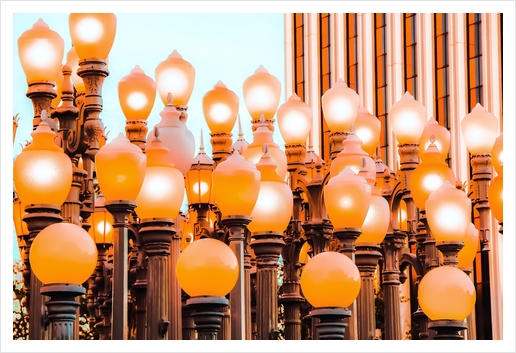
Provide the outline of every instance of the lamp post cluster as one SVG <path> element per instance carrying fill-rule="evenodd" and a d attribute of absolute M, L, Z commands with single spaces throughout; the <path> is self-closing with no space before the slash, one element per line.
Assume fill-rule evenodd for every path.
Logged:
<path fill-rule="evenodd" d="M 195 69 L 175 51 L 156 68 L 156 82 L 137 66 L 118 85 L 119 101 L 127 120 L 126 131 L 107 143 L 102 120 L 102 82 L 109 74 L 106 60 L 116 35 L 116 17 L 112 14 L 70 14 L 70 31 L 74 45 L 63 67 L 64 41 L 41 20 L 19 38 L 18 49 L 29 87 L 27 94 L 34 104 L 33 140 L 14 161 L 15 223 L 24 262 L 24 279 L 29 301 L 30 339 L 72 339 L 77 328 L 75 297 L 86 294 L 91 323 L 100 339 L 276 339 L 278 332 L 278 304 L 285 306 L 285 339 L 301 339 L 301 307 L 309 302 L 312 339 L 374 339 L 375 332 L 374 278 L 381 258 L 385 309 L 385 339 L 401 339 L 399 287 L 406 267 L 412 266 L 418 274 L 418 316 L 422 338 L 459 339 L 475 303 L 474 285 L 468 276 L 479 238 L 484 250 L 488 249 L 490 208 L 502 226 L 502 135 L 496 140 L 496 118 L 479 105 L 462 120 L 462 130 L 472 156 L 473 190 L 469 195 L 457 188 L 454 173 L 445 162 L 450 143 L 449 132 L 427 116 L 425 107 L 407 93 L 389 111 L 389 122 L 399 144 L 400 168 L 396 175 L 376 155 L 381 123 L 359 104 L 359 96 L 340 80 L 322 96 L 323 113 L 330 130 L 331 160 L 323 161 L 311 147 L 312 109 L 294 94 L 278 108 L 281 89 L 279 81 L 261 66 L 243 84 L 245 103 L 253 122 L 253 143 L 246 143 L 241 130 L 234 144 L 231 132 L 237 120 L 239 98 L 220 81 L 202 98 L 203 111 L 211 133 L 212 159 L 205 152 L 202 137 L 199 152 L 195 157 L 193 134 L 187 129 L 187 105 L 194 86 Z M 164 104 L 160 122 L 148 132 L 147 121 L 157 90 Z M 276 115 L 285 146 L 285 152 L 271 139 Z M 279 297 L 277 278 L 280 255 L 284 263 L 283 291 Z M 471 222 L 472 206 L 480 213 L 480 234 Z M 189 209 L 183 215 L 180 210 L 186 188 Z M 406 229 L 398 220 L 402 208 L 406 209 Z M 407 250 L 412 242 L 418 246 L 417 256 Z M 492 182 L 492 163 L 498 175 Z"/>

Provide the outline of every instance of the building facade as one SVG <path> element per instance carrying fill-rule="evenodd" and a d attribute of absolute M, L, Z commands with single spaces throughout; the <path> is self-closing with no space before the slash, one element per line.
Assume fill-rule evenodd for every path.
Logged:
<path fill-rule="evenodd" d="M 286 99 L 295 93 L 312 108 L 314 119 L 312 130 L 312 141 L 315 151 L 326 161 L 330 160 L 329 131 L 324 119 L 321 104 L 321 96 L 340 78 L 360 95 L 360 104 L 380 120 L 382 126 L 378 152 L 385 164 L 396 171 L 398 164 L 397 142 L 389 126 L 388 115 L 390 107 L 408 91 L 427 108 L 428 117 L 433 117 L 451 132 L 451 144 L 447 162 L 459 180 L 470 183 L 471 175 L 469 156 L 460 128 L 461 121 L 478 102 L 499 119 L 499 131 L 503 132 L 503 94 L 502 90 L 503 70 L 503 14 L 455 13 L 395 13 L 286 13 L 285 19 Z M 478 251 L 471 276 L 476 288 L 477 299 L 468 334 L 469 339 L 502 339 L 502 235 L 498 233 L 498 224 L 493 218 L 491 226 L 491 247 L 489 252 Z M 417 309 L 415 281 L 411 280 L 401 286 L 401 311 L 405 320 L 404 332 L 410 332 L 410 316 Z M 472 220 L 478 225 L 476 210 Z"/>

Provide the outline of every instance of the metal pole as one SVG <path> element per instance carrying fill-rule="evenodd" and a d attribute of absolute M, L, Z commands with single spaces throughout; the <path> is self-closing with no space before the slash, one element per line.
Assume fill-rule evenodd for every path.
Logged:
<path fill-rule="evenodd" d="M 229 301 L 231 313 L 230 317 L 231 327 L 231 340 L 243 340 L 246 336 L 246 323 L 245 312 L 246 308 L 245 301 L 245 283 L 246 285 L 244 267 L 244 249 L 246 245 L 245 232 L 245 227 L 251 220 L 251 218 L 246 216 L 228 216 L 222 219 L 222 224 L 229 229 L 229 246 L 234 253 L 237 259 L 239 268 L 239 274 L 236 284 L 230 293 L 230 301 Z"/>
<path fill-rule="evenodd" d="M 269 233 L 267 234 L 253 234 L 252 236 L 255 240 L 250 243 L 256 256 L 257 266 L 257 311 L 256 309 L 258 333 L 257 340 L 265 340 L 276 339 L 278 324 L 278 293 L 277 274 L 279 257 L 285 245 L 282 234 Z"/>
<path fill-rule="evenodd" d="M 128 339 L 128 305 L 127 301 L 128 279 L 128 217 L 136 207 L 136 202 L 127 200 L 107 201 L 105 207 L 114 216 L 114 222 L 113 227 L 114 231 L 113 238 L 114 248 L 113 271 L 112 306 L 111 337 L 112 340 L 124 340 Z"/>

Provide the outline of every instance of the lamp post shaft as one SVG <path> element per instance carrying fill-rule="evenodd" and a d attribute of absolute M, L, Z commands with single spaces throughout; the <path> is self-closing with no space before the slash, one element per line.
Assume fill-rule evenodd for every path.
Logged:
<path fill-rule="evenodd" d="M 361 233 L 360 229 L 352 228 L 346 228 L 344 229 L 336 229 L 333 233 L 334 237 L 338 239 L 339 243 L 339 252 L 345 255 L 349 258 L 355 263 L 355 240 L 359 237 Z M 357 303 L 356 299 L 347 309 L 351 312 L 351 316 L 344 319 L 344 322 L 348 324 L 348 328 L 345 333 L 345 339 L 354 340 L 358 339 L 358 332 Z"/>
<path fill-rule="evenodd" d="M 374 275 L 378 262 L 381 257 L 381 253 L 379 251 L 379 246 L 371 244 L 369 245 L 360 245 L 356 247 L 355 260 L 357 266 L 360 272 L 361 280 L 361 288 L 357 300 L 358 334 L 358 340 L 371 340 L 375 338 L 376 323 L 375 314 L 374 285 Z"/>
<path fill-rule="evenodd" d="M 170 302 L 169 319 L 170 323 L 169 332 L 169 340 L 182 340 L 182 315 L 181 310 L 182 306 L 181 293 L 181 288 L 177 279 L 176 272 L 177 263 L 181 249 L 181 233 L 175 233 L 170 244 L 170 262 L 169 260 L 171 278 L 170 279 Z"/>
<path fill-rule="evenodd" d="M 224 297 L 219 297 L 207 296 L 205 297 L 194 297 L 187 300 L 186 305 L 194 311 L 191 315 L 193 319 L 198 336 L 198 340 L 218 340 L 218 335 L 224 314 L 222 310 L 213 310 L 220 308 L 227 307 L 229 301 Z"/>
<path fill-rule="evenodd" d="M 251 308 L 251 284 L 250 271 L 252 267 L 251 264 L 251 255 L 249 251 L 249 244 L 247 244 L 244 254 L 244 286 L 245 294 L 244 298 L 245 312 L 245 335 L 244 340 L 252 340 L 252 320 L 251 315 L 252 317 Z"/>
<path fill-rule="evenodd" d="M 384 268 L 382 274 L 382 285 L 384 293 L 384 297 L 385 339 L 390 340 L 401 340 L 402 335 L 401 331 L 400 314 L 400 301 L 399 297 L 400 275 L 398 260 L 400 251 L 404 243 L 405 234 L 396 232 L 387 234 L 382 244 L 384 251 Z"/>
<path fill-rule="evenodd" d="M 128 339 L 128 305 L 127 301 L 128 279 L 128 217 L 137 205 L 134 201 L 121 200 L 119 201 L 110 201 L 105 204 L 106 209 L 113 215 L 114 219 L 113 230 L 114 228 L 113 239 L 114 246 L 113 267 L 112 305 L 111 340 L 124 340 Z"/>
<path fill-rule="evenodd" d="M 256 256 L 257 266 L 257 293 L 256 297 L 257 307 L 256 311 L 257 319 L 257 340 L 265 340 L 276 339 L 278 320 L 278 292 L 277 274 L 279 257 L 285 245 L 281 234 L 270 233 L 268 234 L 254 234 L 252 238 L 256 239 L 250 243 Z"/>
<path fill-rule="evenodd" d="M 238 278 L 236 283 L 230 293 L 230 305 L 231 313 L 230 317 L 231 323 L 231 340 L 242 340 L 246 338 L 246 321 L 245 314 L 246 310 L 245 295 L 246 291 L 245 287 L 247 284 L 245 280 L 244 263 L 244 251 L 247 243 L 245 237 L 245 227 L 251 221 L 250 217 L 242 216 L 228 216 L 221 221 L 229 230 L 229 246 L 236 256 L 239 270 Z"/>
<path fill-rule="evenodd" d="M 36 129 L 41 121 L 41 113 L 43 110 L 50 111 L 51 103 L 53 99 L 57 97 L 57 94 L 54 87 L 54 83 L 47 81 L 37 81 L 33 82 L 28 82 L 28 90 L 26 95 L 32 102 L 34 111 L 33 124 L 33 129 Z"/>
<path fill-rule="evenodd" d="M 26 222 L 29 233 L 26 252 L 30 256 L 30 248 L 33 242 L 41 230 L 52 224 L 62 222 L 59 208 L 53 205 L 32 205 L 25 208 L 27 214 L 23 217 L 23 221 Z M 45 299 L 40 293 L 42 284 L 30 268 L 30 264 L 27 260 L 27 268 L 30 272 L 30 284 L 29 301 L 28 305 L 29 309 L 29 340 L 41 340 L 46 339 L 47 334 L 41 323 L 42 314 L 45 303 Z"/>
<path fill-rule="evenodd" d="M 175 233 L 174 224 L 171 219 L 164 218 L 162 219 L 143 220 L 140 227 L 139 234 L 142 240 L 148 260 L 147 261 L 147 331 L 146 339 L 155 340 L 168 339 L 168 328 L 170 323 L 169 316 L 169 303 L 170 280 L 172 276 L 169 262 L 170 258 L 170 246 Z"/>

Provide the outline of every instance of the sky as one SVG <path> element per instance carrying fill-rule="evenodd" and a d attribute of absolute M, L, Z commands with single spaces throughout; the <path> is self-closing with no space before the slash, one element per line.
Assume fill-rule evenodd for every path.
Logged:
<path fill-rule="evenodd" d="M 3 346 L 11 334 L 10 315 L 11 306 L 9 289 L 12 278 L 10 267 L 13 246 L 11 193 L 12 189 L 12 158 L 21 152 L 21 144 L 30 139 L 33 110 L 31 102 L 25 95 L 27 89 L 24 74 L 19 63 L 17 48 L 17 38 L 41 18 L 64 39 L 65 56 L 71 45 L 68 29 L 68 13 L 86 10 L 113 12 L 117 15 L 117 33 L 109 58 L 110 75 L 105 81 L 103 89 L 104 109 L 100 116 L 109 132 L 108 141 L 124 132 L 125 120 L 118 101 L 117 83 L 138 64 L 153 80 L 155 67 L 175 49 L 196 68 L 196 80 L 189 104 L 187 128 L 195 135 L 197 152 L 201 127 L 207 151 L 211 151 L 209 144 L 209 132 L 202 111 L 202 96 L 220 80 L 240 97 L 239 111 L 246 140 L 252 142 L 249 117 L 243 98 L 242 83 L 261 65 L 280 80 L 284 93 L 284 57 L 283 12 L 370 12 L 372 7 L 379 12 L 434 12 L 438 9 L 432 2 L 314 1 L 287 2 L 257 1 L 241 2 L 199 1 L 99 2 L 56 2 L 2 1 L 1 21 L 2 25 L 1 41 L 2 49 L 1 74 L 2 102 L 1 106 L 2 118 L 1 138 L 2 144 L 2 247 L 2 339 L 2 350 L 20 350 L 19 346 Z M 237 342 L 196 342 L 153 345 L 152 351 L 188 350 L 242 351 Z M 112 342 L 74 345 L 73 351 L 89 351 L 96 349 L 116 351 L 122 349 L 126 351 L 145 349 L 145 342 L 133 342 L 129 345 Z M 70 347 L 63 342 L 24 342 L 21 350 L 69 351 Z M 286 346 L 281 342 L 275 343 L 274 350 L 291 351 L 321 351 L 321 342 L 305 341 Z M 367 347 L 375 347 L 384 351 L 412 351 L 415 346 L 383 341 L 368 343 Z M 159 113 L 164 107 L 157 95 L 155 105 L 148 119 L 149 132 L 160 119 Z M 16 140 L 11 144 L 11 116 L 18 112 L 21 118 Z M 324 345 L 325 351 L 355 350 L 358 342 L 349 342 L 342 345 Z M 447 2 L 441 11 L 463 12 L 466 2 Z M 468 11 L 487 12 L 487 8 L 479 8 L 484 2 L 468 2 Z M 453 346 L 458 352 L 466 347 L 471 351 L 487 348 L 476 341 L 475 345 Z M 252 346 L 259 351 L 270 349 L 269 342 L 254 341 Z M 277 127 L 273 140 L 283 149 L 281 136 Z M 504 55 L 514 58 L 513 48 L 504 48 Z M 505 22 L 514 24 L 514 13 Z M 515 31 L 505 31 L 504 36 L 513 36 Z M 280 105 L 288 98 L 282 93 Z M 237 136 L 237 127 L 233 131 L 233 142 Z"/>

